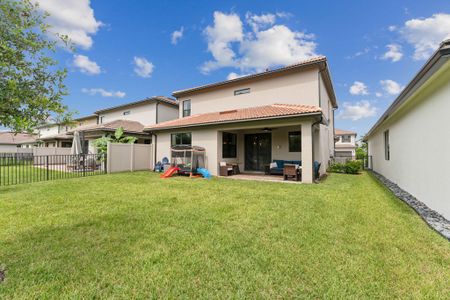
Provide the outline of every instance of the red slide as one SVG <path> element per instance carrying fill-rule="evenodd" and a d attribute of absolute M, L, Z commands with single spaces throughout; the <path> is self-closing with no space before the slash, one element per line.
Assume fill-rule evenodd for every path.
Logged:
<path fill-rule="evenodd" d="M 178 167 L 170 167 L 169 169 L 164 172 L 165 173 L 161 175 L 160 178 L 168 178 L 174 175 L 175 173 L 176 172 L 180 170 Z"/>

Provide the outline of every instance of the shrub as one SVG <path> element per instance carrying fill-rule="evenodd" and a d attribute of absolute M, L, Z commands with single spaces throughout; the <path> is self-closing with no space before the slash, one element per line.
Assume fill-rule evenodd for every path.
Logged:
<path fill-rule="evenodd" d="M 361 161 L 357 160 L 350 160 L 345 163 L 335 163 L 330 166 L 329 169 L 330 172 L 339 173 L 354 174 L 358 174 L 361 169 L 362 165 Z"/>

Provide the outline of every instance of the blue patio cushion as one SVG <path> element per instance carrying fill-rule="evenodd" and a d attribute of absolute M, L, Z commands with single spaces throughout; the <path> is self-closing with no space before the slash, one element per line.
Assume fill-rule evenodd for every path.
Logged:
<path fill-rule="evenodd" d="M 284 165 L 285 161 L 283 160 L 275 160 L 273 161 L 277 164 L 277 168 L 284 168 Z"/>

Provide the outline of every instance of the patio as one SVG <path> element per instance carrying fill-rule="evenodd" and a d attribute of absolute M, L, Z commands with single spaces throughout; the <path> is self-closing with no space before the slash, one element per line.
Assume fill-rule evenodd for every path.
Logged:
<path fill-rule="evenodd" d="M 266 175 L 263 173 L 240 173 L 242 174 L 238 174 L 229 176 L 218 176 L 221 178 L 234 179 L 241 180 L 262 181 L 271 182 L 275 182 L 294 183 L 299 184 L 303 182 L 299 181 L 296 181 L 291 179 L 287 180 L 284 180 L 282 175 Z"/>

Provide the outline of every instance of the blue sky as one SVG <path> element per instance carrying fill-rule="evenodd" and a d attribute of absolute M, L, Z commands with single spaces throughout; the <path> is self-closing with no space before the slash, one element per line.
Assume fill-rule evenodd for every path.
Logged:
<path fill-rule="evenodd" d="M 259 71 L 267 67 L 274 68 L 316 55 L 327 55 L 340 108 L 336 113 L 336 128 L 356 130 L 360 135 L 367 132 L 380 115 L 393 100 L 403 86 L 408 83 L 442 39 L 450 36 L 450 3 L 446 1 L 251 1 L 234 2 L 230 1 L 135 1 L 39 0 L 41 7 L 52 15 L 48 21 L 56 32 L 69 34 L 77 48 L 76 54 L 60 48 L 55 56 L 69 71 L 66 82 L 71 94 L 63 99 L 70 108 L 78 111 L 80 116 L 87 115 L 98 109 L 145 98 L 154 95 L 171 95 L 172 91 Z"/>

